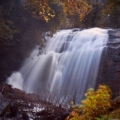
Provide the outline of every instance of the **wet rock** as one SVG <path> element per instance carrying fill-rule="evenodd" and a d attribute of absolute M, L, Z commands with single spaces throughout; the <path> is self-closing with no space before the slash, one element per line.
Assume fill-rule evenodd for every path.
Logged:
<path fill-rule="evenodd" d="M 6 113 L 10 112 L 10 104 L 8 104 L 3 110 L 1 114 L 0 113 L 0 117 L 4 117 L 6 114 Z"/>
<path fill-rule="evenodd" d="M 109 30 L 109 37 L 112 38 L 120 38 L 120 30 L 118 29 L 114 30 L 116 29 L 112 30 Z"/>
<path fill-rule="evenodd" d="M 25 120 L 29 120 L 29 116 L 24 112 L 22 114 L 22 119 Z"/>
<path fill-rule="evenodd" d="M 50 112 L 46 110 L 42 110 L 42 111 L 36 113 L 36 116 L 44 116 L 52 114 Z"/>
<path fill-rule="evenodd" d="M 114 96 L 118 95 L 120 91 L 120 30 L 109 30 L 109 34 L 108 45 L 107 50 L 104 51 L 102 57 L 101 61 L 100 68 L 97 81 L 97 85 L 100 84 L 105 84 L 109 85 L 112 90 L 114 94 L 112 95 Z"/>
<path fill-rule="evenodd" d="M 56 120 L 64 120 L 68 117 L 70 113 L 69 112 L 66 112 L 62 113 L 58 118 L 57 116 Z"/>
<path fill-rule="evenodd" d="M 80 31 L 82 29 L 78 28 L 74 28 L 73 27 L 72 32 Z"/>
<path fill-rule="evenodd" d="M 65 111 L 67 110 L 61 106 L 62 105 L 57 106 L 50 102 L 41 100 L 39 95 L 35 94 L 26 94 L 26 96 L 27 100 L 26 100 L 19 96 L 19 93 L 22 97 L 24 92 L 25 91 L 18 90 L 20 89 L 15 89 L 8 85 L 4 86 L 4 84 L 1 88 L 3 94 L 3 99 L 7 100 L 8 104 L 3 108 L 1 113 L 0 115 L 0 119 L 3 118 L 6 120 L 9 119 L 13 119 L 17 120 L 18 119 L 25 120 L 29 120 L 29 118 L 31 118 L 37 120 L 64 120 L 69 113 Z M 41 110 L 42 111 L 38 112 L 34 110 L 36 109 L 33 109 L 38 107 L 36 106 L 41 106 Z M 31 98 L 34 98 L 34 100 L 32 99 L 31 101 Z M 44 110 L 42 110 L 43 109 L 44 107 Z"/>
<path fill-rule="evenodd" d="M 13 117 L 17 116 L 18 114 L 18 106 L 13 103 L 11 103 L 10 106 L 10 116 Z"/>

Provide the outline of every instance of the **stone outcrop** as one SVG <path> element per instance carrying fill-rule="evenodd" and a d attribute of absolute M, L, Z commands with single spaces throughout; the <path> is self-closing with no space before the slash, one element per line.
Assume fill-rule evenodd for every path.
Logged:
<path fill-rule="evenodd" d="M 12 88 L 12 86 L 7 84 L 4 85 L 0 85 L 0 120 L 3 119 L 7 120 L 8 119 L 12 119 L 12 118 L 16 120 L 20 119 L 25 120 L 29 120 L 27 119 L 31 118 L 35 120 L 63 120 L 70 114 L 71 110 L 69 107 L 63 107 L 60 102 L 58 105 L 58 103 L 54 104 L 51 102 L 46 101 L 45 98 L 43 101 L 39 95 L 35 94 L 34 93 L 30 94 L 25 93 L 25 91 L 20 90 L 16 88 Z"/>
<path fill-rule="evenodd" d="M 113 97 L 120 95 L 120 29 L 115 29 L 117 30 L 109 30 L 109 39 L 107 44 L 107 48 L 104 50 L 103 55 L 101 61 L 101 63 L 98 77 L 98 81 L 97 83 L 101 84 L 105 84 L 109 85 L 113 92 Z"/>

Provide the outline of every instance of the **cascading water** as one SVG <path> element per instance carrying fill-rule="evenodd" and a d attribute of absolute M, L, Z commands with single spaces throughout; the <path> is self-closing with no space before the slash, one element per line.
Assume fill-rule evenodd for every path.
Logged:
<path fill-rule="evenodd" d="M 19 71 L 20 72 L 15 72 L 7 79 L 7 83 L 11 84 L 14 87 L 18 87 L 16 88 L 22 89 L 28 92 L 39 92 L 48 87 L 50 87 L 50 91 L 54 93 L 54 91 L 56 91 L 59 89 L 61 95 L 62 95 L 69 92 L 71 95 L 74 94 L 73 91 L 76 91 L 77 99 L 82 99 L 86 90 L 90 87 L 95 87 L 97 75 L 98 75 L 99 66 L 103 49 L 105 48 L 107 43 L 108 37 L 108 31 L 103 29 L 95 28 L 91 28 L 93 29 L 89 29 L 80 31 L 66 30 L 62 30 L 56 33 L 53 37 L 48 39 L 46 45 L 46 54 L 44 53 L 39 56 L 38 57 L 39 50 L 37 46 L 32 52 L 30 58 L 26 59 L 22 67 Z"/>

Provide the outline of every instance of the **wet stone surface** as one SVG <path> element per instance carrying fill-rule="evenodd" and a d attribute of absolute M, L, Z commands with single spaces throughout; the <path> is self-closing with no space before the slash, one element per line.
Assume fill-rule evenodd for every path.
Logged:
<path fill-rule="evenodd" d="M 35 94 L 28 94 L 21 90 L 14 88 L 13 89 L 10 85 L 4 84 L 6 85 L 0 85 L 0 120 L 64 120 L 70 113 L 70 109 L 66 109 L 62 107 L 64 106 L 58 105 L 56 105 L 47 101 L 41 99 L 39 95 Z"/>
<path fill-rule="evenodd" d="M 100 68 L 98 76 L 97 85 L 100 84 L 105 84 L 109 85 L 113 92 L 113 97 L 120 95 L 120 29 L 116 30 L 109 30 L 109 37 L 108 41 L 107 48 L 108 49 L 104 50 L 101 61 Z"/>

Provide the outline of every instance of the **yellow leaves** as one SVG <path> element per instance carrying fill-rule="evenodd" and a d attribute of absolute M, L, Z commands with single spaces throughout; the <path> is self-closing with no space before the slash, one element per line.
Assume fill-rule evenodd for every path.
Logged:
<path fill-rule="evenodd" d="M 71 120 L 80 120 L 80 118 L 78 114 L 74 111 L 72 111 L 70 115 L 71 116 L 72 116 Z M 68 118 L 68 120 L 69 120 L 69 119 Z"/>
<path fill-rule="evenodd" d="M 28 6 L 31 11 L 36 11 L 34 12 L 39 13 L 40 16 L 43 17 L 46 22 L 48 22 L 50 19 L 55 17 L 55 11 L 53 10 L 52 9 L 50 5 L 52 4 L 50 3 L 55 3 L 55 2 L 62 5 L 63 7 L 63 13 L 69 16 L 73 16 L 74 14 L 78 14 L 80 21 L 82 21 L 87 14 L 92 10 L 92 6 L 90 5 L 86 2 L 82 0 L 27 0 L 28 2 L 26 4 L 27 8 Z"/>
<path fill-rule="evenodd" d="M 77 120 L 78 117 L 79 115 L 79 119 L 78 120 L 83 120 L 89 119 L 90 120 L 94 120 L 102 115 L 103 115 L 109 112 L 109 108 L 111 107 L 111 101 L 110 103 L 111 95 L 111 91 L 109 87 L 104 85 L 100 85 L 96 91 L 93 89 L 92 88 L 88 89 L 87 93 L 85 93 L 85 95 L 86 99 L 84 100 L 82 100 L 81 105 L 80 107 L 73 108 L 74 110 L 77 114 L 77 116 L 75 113 L 72 119 L 69 120 Z M 79 111 L 83 111 L 81 113 L 77 112 Z"/>
<path fill-rule="evenodd" d="M 27 0 L 28 2 L 26 4 L 26 8 L 27 6 L 29 10 L 33 13 L 33 10 L 35 14 L 36 12 L 36 16 L 34 13 L 34 17 L 41 18 L 39 19 L 43 18 L 47 23 L 51 18 L 54 18 L 55 17 L 54 12 L 50 7 L 49 4 L 49 0 Z M 39 17 L 38 15 L 39 13 Z"/>
<path fill-rule="evenodd" d="M 56 16 L 54 15 L 49 15 L 53 18 Z"/>
<path fill-rule="evenodd" d="M 43 12 L 39 12 L 40 15 L 43 15 Z"/>
<path fill-rule="evenodd" d="M 92 6 L 90 5 L 88 5 L 88 3 L 84 1 L 80 0 L 64 0 L 65 8 L 64 12 L 71 16 L 75 13 L 77 13 L 80 19 L 81 22 L 87 14 L 92 10 Z"/>
<path fill-rule="evenodd" d="M 49 20 L 49 18 L 48 17 L 44 17 L 45 21 L 48 22 Z"/>

